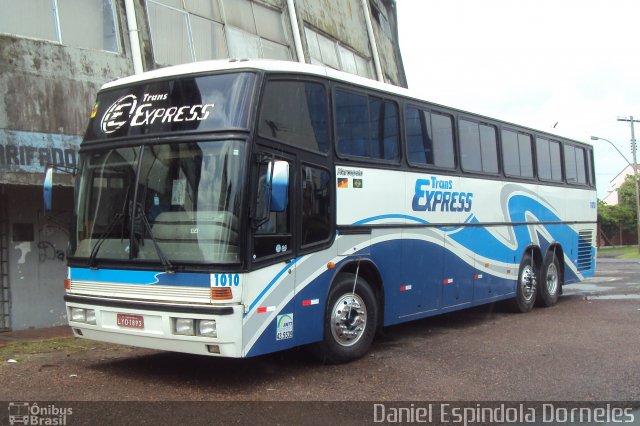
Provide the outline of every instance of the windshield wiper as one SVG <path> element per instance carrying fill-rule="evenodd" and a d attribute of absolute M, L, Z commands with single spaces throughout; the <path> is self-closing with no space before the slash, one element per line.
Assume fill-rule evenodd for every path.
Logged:
<path fill-rule="evenodd" d="M 136 212 L 136 216 L 140 218 L 153 243 L 154 247 L 159 258 L 166 272 L 171 274 L 175 273 L 175 268 L 160 247 L 157 241 L 152 232 L 150 224 L 142 207 L 141 203 L 136 203 L 137 207 Z M 144 241 L 144 232 L 142 232 L 142 241 Z"/>
<path fill-rule="evenodd" d="M 116 224 L 117 224 L 126 216 L 122 213 L 116 213 L 109 224 L 106 230 L 102 233 L 97 242 L 94 246 L 90 254 L 89 259 L 89 264 L 90 268 L 95 269 L 97 266 L 96 259 L 98 252 L 102 245 L 110 235 Z"/>

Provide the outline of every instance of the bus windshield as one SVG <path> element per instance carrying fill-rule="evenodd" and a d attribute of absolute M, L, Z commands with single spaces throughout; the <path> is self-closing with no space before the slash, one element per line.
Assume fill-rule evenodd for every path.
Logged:
<path fill-rule="evenodd" d="M 240 263 L 239 235 L 241 195 L 245 154 L 245 142 L 234 140 L 161 144 L 97 150 L 82 155 L 76 198 L 76 220 L 71 242 L 71 256 L 77 258 L 121 260 L 169 261 L 173 263 Z"/>

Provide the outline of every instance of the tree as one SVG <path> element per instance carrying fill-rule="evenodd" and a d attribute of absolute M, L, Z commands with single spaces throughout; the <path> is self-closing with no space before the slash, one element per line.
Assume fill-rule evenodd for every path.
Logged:
<path fill-rule="evenodd" d="M 598 222 L 601 226 L 601 230 L 608 236 L 612 236 L 624 232 L 631 232 L 635 234 L 637 228 L 636 221 L 637 217 L 636 212 L 636 199 L 634 177 L 633 175 L 629 175 L 618 189 L 618 205 L 608 205 L 598 199 Z"/>

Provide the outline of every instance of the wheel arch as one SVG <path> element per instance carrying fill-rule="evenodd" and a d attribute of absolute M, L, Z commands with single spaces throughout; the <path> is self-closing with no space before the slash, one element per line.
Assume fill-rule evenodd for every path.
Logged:
<path fill-rule="evenodd" d="M 533 259 L 534 263 L 536 267 L 536 271 L 540 271 L 539 270 L 543 263 L 543 259 L 542 252 L 540 247 L 534 244 L 529 244 L 523 251 L 520 260 L 520 265 L 524 259 L 526 255 L 531 255 Z"/>
<path fill-rule="evenodd" d="M 330 285 L 327 290 L 327 294 L 329 294 L 339 276 L 345 273 L 356 274 L 356 271 L 358 271 L 358 275 L 364 278 L 371 287 L 374 292 L 376 298 L 378 313 L 378 329 L 384 324 L 384 287 L 382 277 L 378 268 L 372 260 L 368 259 L 354 259 L 346 262 L 336 271 Z M 358 270 L 358 263 L 360 265 Z"/>
<path fill-rule="evenodd" d="M 564 282 L 565 268 L 564 250 L 561 244 L 557 242 L 553 242 L 549 247 L 545 255 L 545 259 L 549 254 L 554 255 L 558 261 L 560 269 L 559 271 L 560 275 L 560 294 L 562 294 L 562 287 Z"/>

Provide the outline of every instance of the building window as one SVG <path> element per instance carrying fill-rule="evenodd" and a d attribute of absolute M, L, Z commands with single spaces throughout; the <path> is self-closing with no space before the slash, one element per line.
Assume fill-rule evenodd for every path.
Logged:
<path fill-rule="evenodd" d="M 370 1 L 371 14 L 379 25 L 382 31 L 390 40 L 394 39 L 390 24 L 385 12 L 381 10 L 378 6 L 375 1 Z"/>
<path fill-rule="evenodd" d="M 321 34 L 310 28 L 305 26 L 305 34 L 308 46 L 312 64 L 324 65 L 332 68 L 337 69 L 367 78 L 373 78 L 372 64 L 370 59 L 361 56 L 349 49 L 343 46 L 336 41 Z"/>
<path fill-rule="evenodd" d="M 147 0 L 147 7 L 155 60 L 158 64 L 169 65 L 197 61 L 230 57 L 241 58 L 259 58 L 291 60 L 290 43 L 281 11 L 270 8 L 249 0 Z"/>
<path fill-rule="evenodd" d="M 115 52 L 119 52 L 119 42 L 113 0 L 39 0 L 21 1 L 15 0 L 3 2 L 2 11 L 0 15 L 0 32 L 22 36 L 53 41 L 70 46 Z"/>

